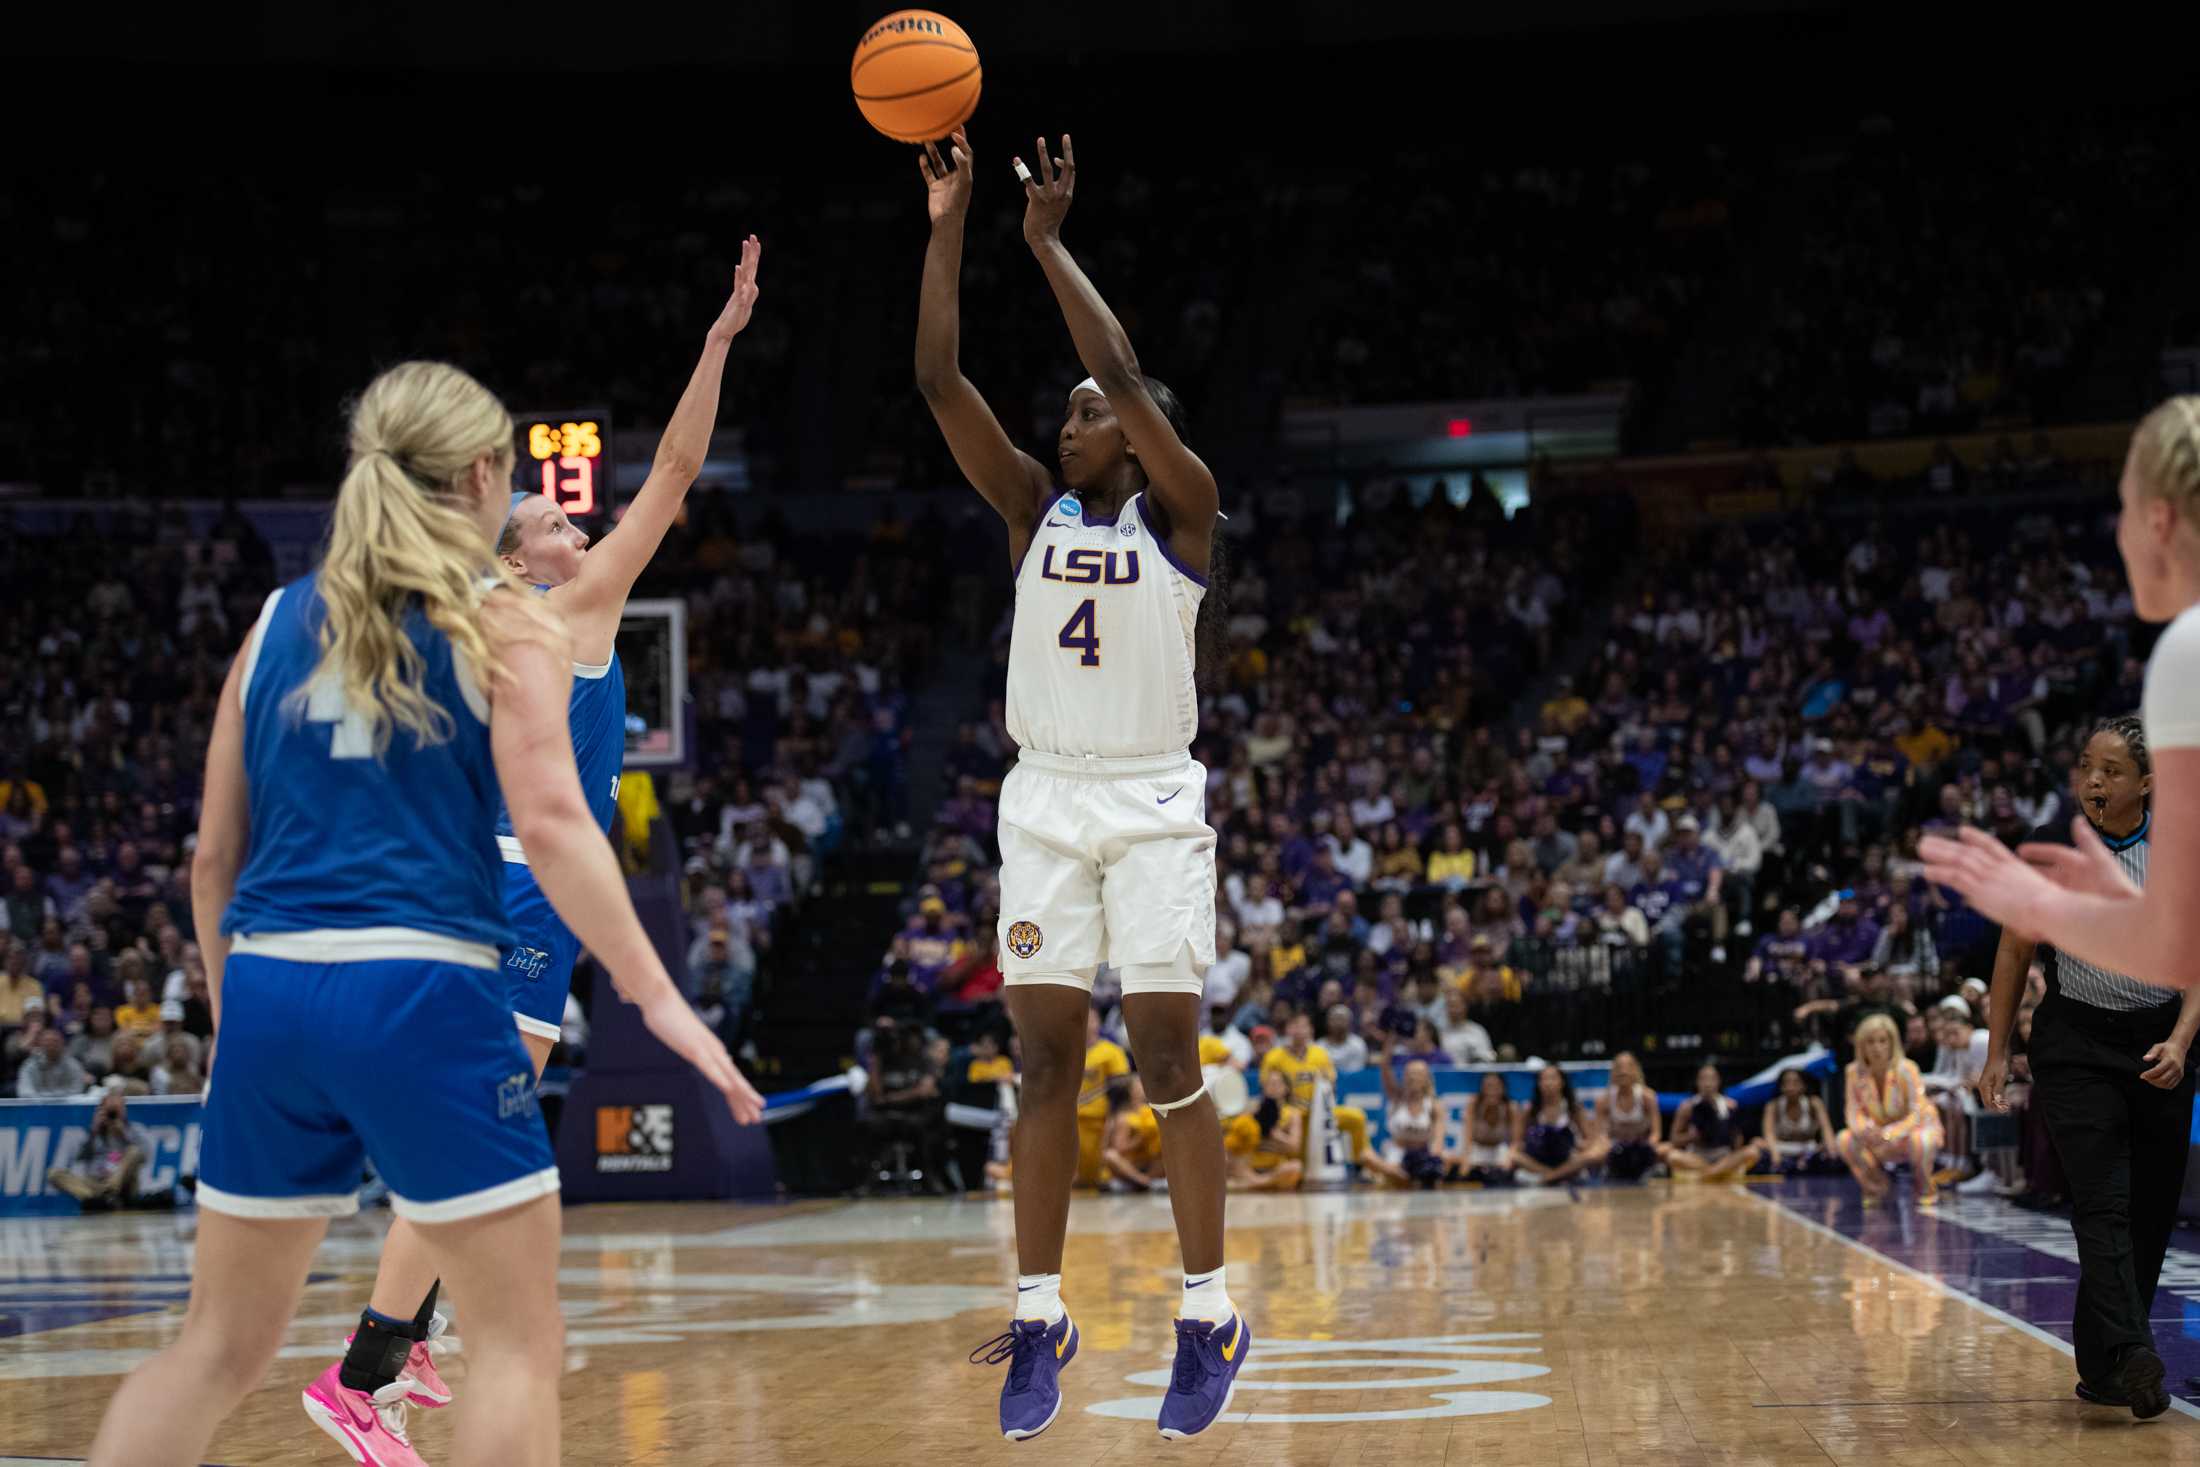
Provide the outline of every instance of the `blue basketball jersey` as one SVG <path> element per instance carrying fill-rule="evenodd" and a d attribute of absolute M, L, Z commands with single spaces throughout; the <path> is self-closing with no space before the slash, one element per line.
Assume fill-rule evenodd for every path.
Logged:
<path fill-rule="evenodd" d="M 600 828 L 609 833 L 616 817 L 618 790 L 625 750 L 626 695 L 622 665 L 615 651 L 607 663 L 599 666 L 575 663 L 569 705 L 569 723 L 580 781 L 590 810 Z M 507 839 L 515 834 L 507 807 L 499 806 L 494 833 Z"/>
<path fill-rule="evenodd" d="M 364 717 L 350 709 L 339 686 L 324 681 L 296 700 L 290 695 L 309 684 L 320 658 L 318 634 L 326 612 L 313 574 L 270 595 L 245 656 L 241 688 L 250 821 L 249 853 L 222 927 L 225 934 L 262 934 L 371 927 L 403 928 L 502 947 L 511 940 L 503 908 L 502 861 L 491 827 L 502 800 L 491 753 L 487 702 L 471 676 L 457 665 L 448 640 L 415 611 L 405 629 L 424 663 L 423 693 L 449 715 L 451 738 L 423 747 L 400 728 L 378 759 Z"/>

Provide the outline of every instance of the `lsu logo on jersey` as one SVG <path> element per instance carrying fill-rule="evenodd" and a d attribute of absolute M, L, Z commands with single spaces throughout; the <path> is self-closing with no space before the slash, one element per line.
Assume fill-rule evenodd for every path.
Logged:
<path fill-rule="evenodd" d="M 1043 947 L 1043 934 L 1037 924 L 1026 920 L 1020 920 L 1010 924 L 1006 939 L 1009 950 L 1019 959 L 1030 960 Z"/>
<path fill-rule="evenodd" d="M 1070 584 L 1130 585 L 1140 580 L 1139 554 L 1136 550 L 1118 551 L 1089 548 L 1075 548 L 1064 551 L 1057 565 L 1056 547 L 1050 544 L 1044 548 L 1040 577 Z"/>

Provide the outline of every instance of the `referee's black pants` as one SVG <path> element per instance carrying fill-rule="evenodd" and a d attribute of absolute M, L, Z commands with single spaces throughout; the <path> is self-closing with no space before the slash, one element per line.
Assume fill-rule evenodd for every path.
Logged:
<path fill-rule="evenodd" d="M 2079 1376 L 2092 1383 L 2106 1382 L 2123 1352 L 2136 1345 L 2154 1346 L 2148 1320 L 2163 1260 L 2176 1221 L 2191 1136 L 2195 1076 L 2189 1069 L 2175 1088 L 2164 1090 L 2141 1079 L 2146 1050 L 2170 1036 L 2182 1005 L 2174 1001 L 2146 1010 L 2118 1012 L 2057 996 L 2045 1000 L 2036 1013 L 2029 1053 L 2035 1083 L 2033 1091 L 2068 1179 L 2081 1270 L 2073 1332 Z"/>

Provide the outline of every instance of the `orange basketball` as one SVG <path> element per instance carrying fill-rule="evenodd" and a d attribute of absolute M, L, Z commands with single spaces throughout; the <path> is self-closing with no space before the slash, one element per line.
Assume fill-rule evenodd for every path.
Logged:
<path fill-rule="evenodd" d="M 979 99 L 982 79 L 981 62 L 967 34 L 954 22 L 932 11 L 911 9 L 893 12 L 868 28 L 858 43 L 851 68 L 851 86 L 855 101 L 867 121 L 881 133 L 900 142 L 919 143 L 943 138 L 970 118 Z"/>

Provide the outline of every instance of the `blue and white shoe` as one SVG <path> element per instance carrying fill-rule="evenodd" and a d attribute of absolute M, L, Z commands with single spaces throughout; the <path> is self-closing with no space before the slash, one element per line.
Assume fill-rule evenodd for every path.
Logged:
<path fill-rule="evenodd" d="M 1014 1320 L 1008 1331 L 974 1350 L 969 1358 L 972 1364 L 1010 1364 L 1000 1397 L 1000 1426 L 1003 1437 L 1016 1442 L 1036 1437 L 1052 1424 L 1061 1409 L 1059 1375 L 1078 1352 L 1078 1332 L 1067 1314 L 1051 1326 L 1040 1320 Z"/>
<path fill-rule="evenodd" d="M 1245 1360 L 1253 1337 L 1240 1311 L 1224 1322 L 1180 1319 L 1176 1321 L 1177 1349 L 1171 1382 L 1159 1412 L 1158 1427 L 1163 1438 L 1178 1440 L 1194 1436 L 1212 1424 L 1227 1407 L 1239 1371 Z"/>

